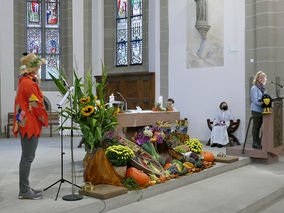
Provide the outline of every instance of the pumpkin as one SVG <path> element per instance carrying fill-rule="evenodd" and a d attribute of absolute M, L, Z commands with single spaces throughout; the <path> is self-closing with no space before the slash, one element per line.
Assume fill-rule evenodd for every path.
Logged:
<path fill-rule="evenodd" d="M 161 182 L 165 182 L 167 180 L 165 175 L 160 175 L 160 177 L 159 178 Z"/>
<path fill-rule="evenodd" d="M 139 170 L 133 167 L 131 167 L 127 169 L 126 173 L 126 177 L 130 177 L 136 180 L 136 182 L 140 185 L 142 185 L 146 184 L 151 180 L 149 176 L 142 171 Z"/>
<path fill-rule="evenodd" d="M 206 151 L 201 151 L 200 153 L 203 157 L 204 162 L 205 161 L 212 162 L 214 161 L 214 154 L 212 152 Z"/>
<path fill-rule="evenodd" d="M 168 167 L 173 166 L 171 163 L 167 163 L 164 167 L 164 168 L 166 171 Z"/>

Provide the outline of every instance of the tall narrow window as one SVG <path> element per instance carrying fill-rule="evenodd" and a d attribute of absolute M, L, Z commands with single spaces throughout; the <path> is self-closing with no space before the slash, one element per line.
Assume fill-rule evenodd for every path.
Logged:
<path fill-rule="evenodd" d="M 58 70 L 60 67 L 60 31 L 59 33 L 60 25 L 60 17 L 59 12 L 60 4 L 60 0 L 26 0 L 26 30 L 27 50 L 28 54 L 32 52 L 46 59 L 46 65 L 41 66 L 39 73 L 42 80 L 50 80 L 51 78 L 50 73 L 56 77 L 58 77 Z"/>
<path fill-rule="evenodd" d="M 143 60 L 142 55 L 142 47 L 143 33 L 142 28 L 143 24 L 142 19 L 142 0 L 128 0 L 132 2 L 129 4 L 127 0 L 117 0 L 117 4 L 116 27 L 117 31 L 116 40 L 116 66 L 125 66 L 129 65 L 129 60 L 131 65 L 142 64 Z M 130 44 L 129 41 L 129 35 L 130 37 Z M 130 21 L 128 18 L 130 15 Z M 130 53 L 130 56 L 127 54 Z"/>

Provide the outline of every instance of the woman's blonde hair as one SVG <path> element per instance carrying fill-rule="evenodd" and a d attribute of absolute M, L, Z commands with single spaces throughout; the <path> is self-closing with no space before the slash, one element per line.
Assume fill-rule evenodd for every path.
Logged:
<path fill-rule="evenodd" d="M 264 76 L 265 76 L 264 84 L 266 84 L 267 79 L 267 75 L 262 71 L 258 71 L 254 77 L 253 81 L 253 85 L 257 85 L 258 77 L 263 75 Z"/>
<path fill-rule="evenodd" d="M 30 73 L 34 72 L 38 70 L 41 64 L 45 63 L 45 59 L 41 58 L 33 53 L 29 53 L 31 54 L 25 55 L 25 56 L 21 58 L 21 63 L 22 65 L 20 67 L 20 73 L 22 74 L 26 73 Z"/>

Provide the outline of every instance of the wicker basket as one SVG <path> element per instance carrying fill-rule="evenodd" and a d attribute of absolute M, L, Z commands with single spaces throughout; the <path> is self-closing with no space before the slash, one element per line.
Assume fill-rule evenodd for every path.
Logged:
<path fill-rule="evenodd" d="M 123 178 L 125 178 L 126 174 L 127 166 L 113 166 L 114 169 L 117 174 Z"/>

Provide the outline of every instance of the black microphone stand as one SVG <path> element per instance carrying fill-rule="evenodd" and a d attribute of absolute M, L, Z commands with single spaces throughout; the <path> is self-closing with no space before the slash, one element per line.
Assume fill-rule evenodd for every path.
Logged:
<path fill-rule="evenodd" d="M 74 184 L 73 183 L 73 181 L 71 182 L 65 179 L 64 180 L 63 173 L 63 157 L 65 153 L 63 150 L 63 127 L 62 129 L 63 125 L 62 116 L 60 116 L 60 120 L 61 126 L 60 124 L 61 134 L 61 178 L 57 181 L 52 184 L 44 189 L 43 191 L 46 191 L 47 190 L 58 183 L 60 183 L 59 186 L 56 196 L 55 200 L 57 200 L 59 192 L 61 188 L 62 183 L 66 182 L 70 184 L 72 184 L 72 188 L 73 186 L 74 185 L 77 186 L 75 187 L 81 188 L 81 187 L 75 184 Z M 60 110 L 60 114 L 62 114 L 62 104 L 58 104 L 58 109 Z M 73 178 L 73 175 L 72 176 Z"/>

